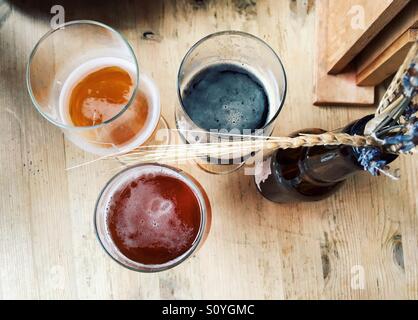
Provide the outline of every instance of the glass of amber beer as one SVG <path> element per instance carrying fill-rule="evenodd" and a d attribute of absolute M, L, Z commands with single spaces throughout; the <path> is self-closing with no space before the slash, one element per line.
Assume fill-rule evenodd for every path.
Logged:
<path fill-rule="evenodd" d="M 28 90 L 33 103 L 39 112 L 49 121 L 63 130 L 67 138 L 80 148 L 88 152 L 102 156 L 125 153 L 145 143 L 152 144 L 150 140 L 160 139 L 160 145 L 166 138 L 154 135 L 158 129 L 168 127 L 161 115 L 159 91 L 154 82 L 139 66 L 134 52 L 130 45 L 120 33 L 108 26 L 98 22 L 85 20 L 68 22 L 44 35 L 35 46 L 30 56 L 26 77 Z"/>
<path fill-rule="evenodd" d="M 97 236 L 101 244 L 110 257 L 123 266 L 135 271 L 146 272 L 154 272 L 163 271 L 174 267 L 186 260 L 202 245 L 209 232 L 211 221 L 211 210 L 208 198 L 204 190 L 198 182 L 185 172 L 171 167 L 158 164 L 145 164 L 128 168 L 120 173 L 110 180 L 101 193 L 96 205 L 94 222 Z"/>

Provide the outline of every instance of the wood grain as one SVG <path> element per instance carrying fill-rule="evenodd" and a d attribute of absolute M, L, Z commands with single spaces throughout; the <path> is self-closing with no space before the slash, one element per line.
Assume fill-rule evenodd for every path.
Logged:
<path fill-rule="evenodd" d="M 418 212 L 417 203 L 418 173 L 416 159 L 404 157 L 392 166 L 400 168 L 403 176 L 400 182 L 361 174 L 350 180 L 338 194 L 322 203 L 279 205 L 267 201 L 257 193 L 252 177 L 244 175 L 242 171 L 226 177 L 210 176 L 191 164 L 182 167 L 199 180 L 208 192 L 213 208 L 213 225 L 208 240 L 196 256 L 173 270 L 159 274 L 140 274 L 123 269 L 106 255 L 95 238 L 92 222 L 95 201 L 105 182 L 119 169 L 114 164 L 105 162 L 71 171 L 65 168 L 93 158 L 63 139 L 62 133 L 43 119 L 32 106 L 24 85 L 25 64 L 31 48 L 49 27 L 51 1 L 29 2 L 14 0 L 12 11 L 0 28 L 0 122 L 3 132 L 0 138 L 0 298 L 127 299 L 169 298 L 240 299 L 349 299 L 418 298 Z M 252 1 L 100 1 L 61 1 L 66 9 L 66 19 L 93 19 L 105 22 L 120 30 L 132 44 L 142 65 L 160 86 L 163 114 L 174 127 L 174 107 L 176 103 L 176 75 L 181 59 L 193 43 L 208 34 L 219 30 L 234 29 L 250 32 L 266 40 L 282 58 L 288 74 L 289 91 L 285 106 L 279 116 L 275 134 L 283 135 L 304 127 L 338 128 L 373 111 L 373 108 L 313 108 L 311 100 L 314 49 L 315 5 L 313 1 L 257 1 L 255 6 Z M 365 287 L 358 289 L 351 287 L 352 271 L 359 264 L 365 272 Z M 143 37 L 151 31 L 155 37 Z"/>
<path fill-rule="evenodd" d="M 361 88 L 356 85 L 356 76 L 355 67 L 352 66 L 343 73 L 336 75 L 330 75 L 327 71 L 327 57 L 331 45 L 328 41 L 327 35 L 330 27 L 329 20 L 329 4 L 330 0 L 322 0 L 317 3 L 316 12 L 316 34 L 315 38 L 316 44 L 314 62 L 314 79 L 313 102 L 315 106 L 369 106 L 375 104 L 375 91 L 374 87 Z"/>
<path fill-rule="evenodd" d="M 355 62 L 357 69 L 357 73 L 361 73 L 363 71 L 370 65 L 386 50 L 398 39 L 406 32 L 411 29 L 418 29 L 418 1 L 412 1 L 382 30 L 378 37 L 372 40 L 362 52 L 356 57 Z"/>
<path fill-rule="evenodd" d="M 341 73 L 348 65 L 366 46 L 404 7 L 408 4 L 409 0 L 382 0 L 378 1 L 362 0 L 346 0 L 344 1 L 329 1 L 328 14 L 329 14 L 328 23 L 329 27 L 328 32 L 328 43 L 329 43 L 327 60 L 329 74 L 335 74 Z"/>
<path fill-rule="evenodd" d="M 418 40 L 418 29 L 411 29 L 406 32 L 390 46 L 367 67 L 357 74 L 357 85 L 362 86 L 376 86 L 381 83 L 389 77 L 395 74 L 404 61 L 413 44 Z"/>

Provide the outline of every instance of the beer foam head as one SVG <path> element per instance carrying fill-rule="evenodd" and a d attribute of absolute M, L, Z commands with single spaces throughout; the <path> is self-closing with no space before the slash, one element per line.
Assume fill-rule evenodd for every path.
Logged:
<path fill-rule="evenodd" d="M 189 238 L 193 235 L 193 229 L 185 226 L 179 218 L 176 212 L 176 208 L 177 204 L 171 200 L 159 194 L 150 194 L 136 188 L 138 179 L 151 180 L 160 176 L 169 177 L 183 182 L 193 193 L 202 208 L 201 198 L 194 184 L 184 176 L 175 170 L 168 167 L 150 164 L 136 167 L 126 170 L 119 177 L 122 179 L 115 179 L 108 187 L 106 202 L 106 228 L 109 226 L 108 219 L 110 213 L 120 197 L 120 192 L 126 193 L 125 190 L 129 189 L 129 195 L 135 200 L 136 210 L 129 210 L 129 204 L 124 212 L 124 218 L 117 231 L 121 238 L 125 239 L 124 245 L 129 248 L 135 248 L 143 246 L 151 246 L 156 238 L 167 248 L 174 249 L 186 246 Z M 145 213 L 141 220 L 137 219 L 137 212 L 138 208 Z M 111 238 L 109 229 L 106 230 L 110 240 Z M 135 237 L 131 237 L 134 233 Z"/>
<path fill-rule="evenodd" d="M 159 165 L 147 164 L 134 167 L 122 172 L 120 175 L 123 175 L 123 179 L 115 179 L 113 182 L 109 191 L 110 194 L 114 194 L 119 191 L 123 189 L 131 183 L 140 178 L 146 178 L 150 179 L 154 178 L 158 176 L 164 176 L 174 178 L 183 182 L 196 194 L 196 186 L 192 183 L 180 173 L 173 169 L 169 167 Z M 107 200 L 107 208 L 111 204 L 113 200 L 111 196 Z"/>
<path fill-rule="evenodd" d="M 133 139 L 123 145 L 120 145 L 109 148 L 109 145 L 101 146 L 100 143 L 95 143 L 84 138 L 79 134 L 71 132 L 67 132 L 67 137 L 75 144 L 81 148 L 95 154 L 103 156 L 111 154 L 127 152 L 138 146 L 143 144 L 153 133 L 158 123 L 160 115 L 160 101 L 158 89 L 153 81 L 142 72 L 139 75 L 137 84 L 136 67 L 132 62 L 123 59 L 111 57 L 105 57 L 90 60 L 84 63 L 77 68 L 73 70 L 64 83 L 59 98 L 59 105 L 60 117 L 63 122 L 72 126 L 72 123 L 69 112 L 69 101 L 73 90 L 76 85 L 88 75 L 103 68 L 115 66 L 123 69 L 130 75 L 134 86 L 138 85 L 138 89 L 146 98 L 148 104 L 149 110 L 147 119 L 143 128 Z M 90 130 L 87 126 L 84 130 Z"/>

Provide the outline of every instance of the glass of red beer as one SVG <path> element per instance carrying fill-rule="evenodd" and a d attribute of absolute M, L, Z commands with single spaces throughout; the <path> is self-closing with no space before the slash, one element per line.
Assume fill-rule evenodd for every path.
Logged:
<path fill-rule="evenodd" d="M 176 266 L 184 261 L 194 253 L 203 243 L 209 232 L 211 221 L 211 207 L 207 196 L 201 185 L 192 177 L 179 169 L 159 164 L 142 164 L 124 170 L 111 179 L 101 193 L 96 204 L 94 222 L 97 236 L 105 251 L 117 262 L 129 269 L 142 272 L 157 272 L 167 270 Z"/>

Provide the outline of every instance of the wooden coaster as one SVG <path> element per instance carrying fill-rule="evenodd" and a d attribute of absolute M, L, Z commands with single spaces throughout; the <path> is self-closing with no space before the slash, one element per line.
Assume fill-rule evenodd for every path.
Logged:
<path fill-rule="evenodd" d="M 418 41 L 418 29 L 411 29 L 407 31 L 390 46 L 371 63 L 357 74 L 357 85 L 362 86 L 375 86 L 381 83 L 389 77 L 396 73 L 396 72 L 406 57 L 410 49 L 415 42 Z"/>
<path fill-rule="evenodd" d="M 342 72 L 348 65 L 367 45 L 407 4 L 411 0 L 348 0 L 340 1 L 336 1 L 329 1 L 328 8 L 328 22 L 329 30 L 327 38 L 328 44 L 330 45 L 327 58 L 328 64 L 328 72 L 332 74 L 337 74 Z"/>
<path fill-rule="evenodd" d="M 330 0 L 322 0 L 316 2 L 316 49 L 314 63 L 314 105 L 319 106 L 367 106 L 374 105 L 375 99 L 375 94 L 374 87 L 358 87 L 356 84 L 356 69 L 352 66 L 342 74 L 336 75 L 328 75 L 328 69 L 327 58 L 329 49 L 328 42 L 328 29 L 329 25 L 328 20 L 329 16 L 328 11 L 328 7 Z"/>

